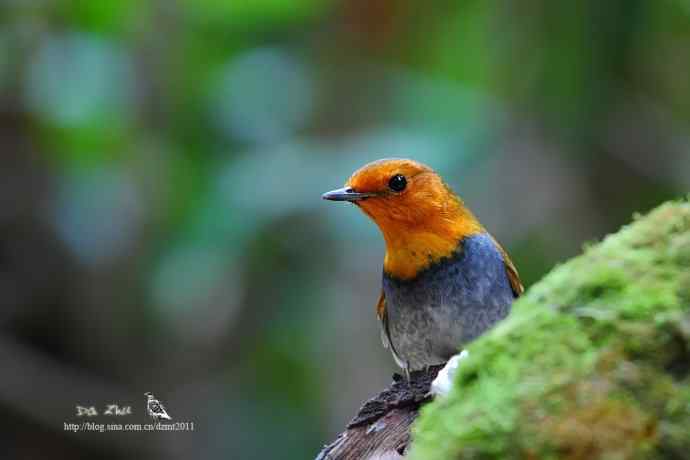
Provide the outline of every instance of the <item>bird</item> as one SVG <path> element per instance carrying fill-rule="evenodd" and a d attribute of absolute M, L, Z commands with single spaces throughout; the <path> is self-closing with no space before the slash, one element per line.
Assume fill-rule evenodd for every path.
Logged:
<path fill-rule="evenodd" d="M 144 393 L 147 398 L 147 413 L 153 420 L 158 421 L 162 419 L 171 420 L 171 417 L 169 416 L 161 402 L 150 392 Z"/>
<path fill-rule="evenodd" d="M 381 339 L 409 380 L 411 372 L 445 363 L 465 345 L 482 334 L 508 315 L 513 301 L 524 292 L 517 269 L 502 246 L 480 223 L 458 195 L 428 166 L 410 159 L 386 158 L 369 163 L 354 172 L 343 187 L 323 194 L 325 200 L 350 202 L 363 211 L 380 228 L 386 247 L 383 263 L 382 288 L 375 310 L 381 327 Z"/>

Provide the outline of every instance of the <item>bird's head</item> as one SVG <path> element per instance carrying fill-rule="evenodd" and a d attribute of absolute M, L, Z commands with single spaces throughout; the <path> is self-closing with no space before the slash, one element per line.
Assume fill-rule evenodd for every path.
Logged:
<path fill-rule="evenodd" d="M 153 394 L 150 392 L 146 392 L 143 394 L 149 398 L 149 399 L 152 398 L 153 398 Z"/>
<path fill-rule="evenodd" d="M 323 199 L 338 201 L 349 201 L 361 208 L 381 229 L 387 246 L 384 268 L 388 274 L 400 279 L 409 279 L 436 261 L 453 253 L 463 238 L 482 231 L 481 225 L 455 194 L 431 168 L 415 161 L 404 159 L 383 159 L 366 165 L 355 172 L 349 179 L 344 187 L 324 194 Z"/>

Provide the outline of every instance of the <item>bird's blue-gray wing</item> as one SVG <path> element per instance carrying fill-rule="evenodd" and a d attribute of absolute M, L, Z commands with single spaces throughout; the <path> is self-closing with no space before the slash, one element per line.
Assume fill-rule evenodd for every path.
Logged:
<path fill-rule="evenodd" d="M 491 237 L 495 245 L 498 249 L 503 259 L 506 270 L 507 276 L 514 294 L 516 298 L 520 296 L 524 291 L 524 287 L 519 277 L 519 273 L 505 250 L 492 235 Z"/>
<path fill-rule="evenodd" d="M 403 369 L 407 367 L 405 362 L 399 356 L 392 341 L 390 334 L 390 330 L 386 306 L 385 295 L 384 291 L 382 290 L 376 309 L 377 315 L 380 321 L 381 331 L 381 339 L 384 347 L 390 350 L 396 363 Z"/>

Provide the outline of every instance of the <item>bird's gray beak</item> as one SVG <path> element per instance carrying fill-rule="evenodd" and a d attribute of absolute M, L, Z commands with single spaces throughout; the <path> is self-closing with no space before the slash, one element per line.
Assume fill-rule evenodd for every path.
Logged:
<path fill-rule="evenodd" d="M 324 200 L 337 201 L 346 201 L 353 202 L 365 199 L 376 195 L 372 193 L 362 193 L 356 192 L 350 187 L 345 187 L 339 189 L 333 190 L 323 194 L 322 197 Z"/>

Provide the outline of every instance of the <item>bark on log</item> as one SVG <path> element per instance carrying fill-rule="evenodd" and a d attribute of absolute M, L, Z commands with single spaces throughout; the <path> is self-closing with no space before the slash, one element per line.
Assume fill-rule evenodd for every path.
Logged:
<path fill-rule="evenodd" d="M 426 370 L 413 372 L 408 383 L 400 374 L 394 374 L 391 386 L 365 403 L 343 433 L 339 435 L 335 441 L 324 447 L 316 460 L 357 460 L 364 459 L 393 460 L 402 458 L 409 445 L 411 425 L 418 415 L 420 406 L 430 400 L 429 393 L 431 383 L 443 366 L 433 366 Z"/>

